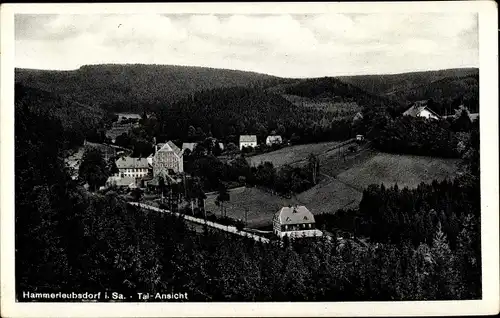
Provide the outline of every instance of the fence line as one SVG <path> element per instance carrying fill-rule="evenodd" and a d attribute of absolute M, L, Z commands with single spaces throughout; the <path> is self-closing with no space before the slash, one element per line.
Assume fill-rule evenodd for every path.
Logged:
<path fill-rule="evenodd" d="M 173 212 L 168 210 L 157 208 L 153 206 L 141 203 L 135 202 L 128 202 L 128 204 L 139 207 L 144 209 L 153 211 L 161 213 L 166 213 L 178 216 L 182 216 L 186 220 L 191 222 L 209 226 L 210 227 L 214 228 L 231 233 L 241 236 L 251 238 L 258 242 L 269 243 L 270 240 L 261 236 L 255 235 L 255 234 L 243 231 L 239 231 L 235 226 L 224 225 L 210 221 L 206 221 L 203 219 L 198 218 L 177 212 Z"/>

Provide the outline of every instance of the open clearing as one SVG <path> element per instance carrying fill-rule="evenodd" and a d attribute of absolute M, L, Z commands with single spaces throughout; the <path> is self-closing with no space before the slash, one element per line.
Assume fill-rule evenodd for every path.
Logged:
<path fill-rule="evenodd" d="M 272 162 L 275 167 L 278 167 L 287 164 L 291 164 L 302 161 L 307 159 L 308 155 L 311 153 L 318 155 L 322 154 L 336 147 L 341 142 L 324 142 L 326 143 L 306 144 L 287 147 L 274 151 L 250 157 L 248 158 L 250 166 L 256 166 L 263 162 L 267 161 Z"/>
<path fill-rule="evenodd" d="M 223 202 L 227 212 L 227 216 L 236 219 L 245 220 L 245 209 L 248 209 L 248 226 L 254 228 L 262 227 L 271 224 L 273 215 L 283 206 L 296 202 L 292 199 L 285 199 L 257 188 L 241 188 L 230 192 L 230 202 Z M 206 210 L 220 216 L 220 208 L 215 203 L 216 194 L 207 195 L 206 204 Z"/>
<path fill-rule="evenodd" d="M 357 153 L 348 155 L 345 160 L 337 155 L 323 155 L 320 168 L 321 178 L 317 185 L 291 199 L 285 199 L 256 188 L 250 188 L 240 189 L 231 194 L 230 202 L 225 203 L 228 217 L 244 220 L 245 208 L 248 208 L 248 227 L 258 228 L 269 227 L 272 221 L 272 216 L 281 207 L 293 203 L 304 205 L 314 214 L 327 213 L 333 213 L 339 209 L 356 208 L 362 198 L 362 191 L 370 184 L 383 184 L 387 186 L 392 186 L 397 183 L 400 188 L 405 187 L 413 188 L 422 182 L 429 183 L 435 180 L 442 180 L 446 178 L 452 178 L 456 175 L 460 160 L 428 157 L 380 153 L 370 149 L 363 149 Z M 215 193 L 207 199 L 207 209 L 216 214 L 220 215 L 220 208 L 215 205 Z M 277 151 L 271 154 L 277 158 L 287 158 L 286 152 L 295 153 L 297 149 L 290 151 L 291 147 L 278 150 L 282 157 L 278 156 Z M 323 144 L 323 150 L 327 147 Z"/>
<path fill-rule="evenodd" d="M 355 187 L 364 188 L 371 184 L 383 184 L 387 186 L 391 186 L 397 183 L 399 187 L 406 187 L 413 188 L 422 182 L 429 183 L 435 180 L 442 180 L 446 178 L 452 178 L 457 172 L 460 160 L 429 157 L 379 153 L 362 163 L 357 164 L 348 170 L 341 173 L 337 176 L 338 179 Z"/>

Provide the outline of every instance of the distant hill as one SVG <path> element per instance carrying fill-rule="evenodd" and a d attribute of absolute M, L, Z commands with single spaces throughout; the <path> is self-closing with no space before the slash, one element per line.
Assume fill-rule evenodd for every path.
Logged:
<path fill-rule="evenodd" d="M 427 85 L 439 80 L 446 78 L 460 78 L 466 76 L 479 74 L 479 68 L 459 68 L 457 69 L 449 69 L 433 71 L 413 72 L 396 74 L 378 75 L 339 76 L 337 78 L 343 82 L 354 85 L 368 92 L 380 95 L 389 95 L 409 89 L 416 86 Z"/>
<path fill-rule="evenodd" d="M 54 118 L 60 122 L 65 136 L 64 140 L 68 143 L 64 147 L 68 147 L 83 144 L 83 138 L 93 137 L 97 131 L 102 129 L 106 124 L 110 114 L 99 108 L 83 104 L 66 97 L 57 96 L 56 94 L 27 86 L 17 83 L 15 86 L 15 107 L 26 107 L 35 112 L 48 115 L 46 117 Z"/>
<path fill-rule="evenodd" d="M 75 100 L 90 105 L 99 105 L 104 108 L 119 111 L 141 112 L 144 108 L 153 109 L 165 104 L 170 103 L 197 91 L 223 87 L 243 86 L 248 87 L 254 86 L 275 78 L 273 76 L 250 72 L 232 70 L 185 66 L 132 64 L 122 65 L 105 64 L 107 65 L 93 65 L 83 66 L 73 71 L 55 71 L 24 69 L 15 69 L 15 76 L 16 82 L 65 96 L 69 96 Z"/>
<path fill-rule="evenodd" d="M 431 100 L 431 107 L 437 112 L 442 115 L 452 114 L 454 110 L 463 104 L 473 113 L 479 112 L 479 78 L 478 73 L 457 78 L 453 77 L 444 78 L 425 85 L 416 86 L 408 89 L 395 92 L 388 97 L 400 100 L 404 99 L 408 102 L 414 102 L 420 100 Z"/>
<path fill-rule="evenodd" d="M 437 112 L 443 115 L 452 113 L 458 106 L 462 104 L 468 107 L 471 112 L 479 112 L 479 69 L 475 68 L 462 68 L 460 69 L 450 69 L 435 71 L 417 72 L 387 75 L 377 75 L 347 76 L 337 77 L 342 81 L 357 86 L 368 92 L 393 100 L 403 106 L 399 110 L 403 110 L 415 101 L 424 100 L 430 100 L 431 107 Z"/>

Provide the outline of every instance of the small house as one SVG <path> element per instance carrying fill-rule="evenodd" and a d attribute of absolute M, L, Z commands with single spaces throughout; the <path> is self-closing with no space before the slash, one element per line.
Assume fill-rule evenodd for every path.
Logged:
<path fill-rule="evenodd" d="M 255 135 L 241 135 L 240 138 L 239 143 L 240 141 L 240 150 L 241 150 L 245 147 L 250 147 L 254 148 L 257 147 L 257 136 Z"/>
<path fill-rule="evenodd" d="M 266 140 L 266 144 L 267 146 L 278 145 L 282 144 L 282 137 L 279 135 L 269 135 L 271 136 L 267 136 Z"/>
<path fill-rule="evenodd" d="M 322 232 L 316 229 L 314 215 L 304 206 L 291 206 L 282 208 L 273 216 L 273 233 L 281 238 L 285 236 L 293 237 L 293 238 L 322 236 Z"/>
<path fill-rule="evenodd" d="M 426 101 L 418 101 L 420 102 L 415 102 L 413 106 L 412 106 L 402 114 L 405 116 L 419 117 L 423 117 L 429 119 L 433 119 L 437 120 L 441 118 L 441 116 L 428 107 Z"/>

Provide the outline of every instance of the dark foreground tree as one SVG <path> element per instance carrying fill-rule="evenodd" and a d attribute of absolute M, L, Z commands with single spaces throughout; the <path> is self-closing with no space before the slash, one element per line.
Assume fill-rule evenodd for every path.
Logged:
<path fill-rule="evenodd" d="M 91 148 L 84 153 L 79 169 L 79 178 L 83 181 L 87 182 L 91 191 L 97 190 L 100 186 L 104 185 L 108 177 L 108 170 L 106 166 L 106 163 L 100 150 L 93 148 Z"/>

